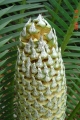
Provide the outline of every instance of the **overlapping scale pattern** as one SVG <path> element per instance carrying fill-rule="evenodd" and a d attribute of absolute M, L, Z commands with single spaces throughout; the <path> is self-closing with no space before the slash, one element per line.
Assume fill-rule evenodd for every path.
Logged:
<path fill-rule="evenodd" d="M 65 69 L 62 58 L 61 53 L 61 49 L 59 48 L 58 47 L 57 39 L 55 30 L 51 28 L 51 27 L 45 19 L 40 15 L 39 14 L 38 18 L 31 21 L 31 19 L 29 19 L 29 20 L 24 27 L 23 30 L 20 35 L 20 43 L 18 47 L 17 61 L 16 64 L 15 83 L 16 96 L 15 97 L 17 101 L 16 105 L 17 107 L 16 116 L 18 117 L 14 119 L 21 120 L 63 120 L 65 119 L 66 99 L 66 82 Z"/>

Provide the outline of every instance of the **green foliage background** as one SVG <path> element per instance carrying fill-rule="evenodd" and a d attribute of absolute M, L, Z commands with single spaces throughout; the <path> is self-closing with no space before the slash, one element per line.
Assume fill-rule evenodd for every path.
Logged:
<path fill-rule="evenodd" d="M 66 115 L 66 119 L 69 120 L 80 120 L 80 16 L 79 18 L 80 12 L 80 1 L 78 0 L 0 0 L 0 120 L 14 120 L 13 114 L 16 109 L 14 97 L 15 93 L 14 92 L 14 80 L 15 64 L 17 53 L 17 49 L 16 51 L 17 46 L 19 43 L 19 38 L 20 32 L 26 22 L 31 17 L 32 19 L 36 17 L 40 13 L 44 16 L 51 25 L 53 27 L 54 27 L 57 33 L 58 41 L 60 47 L 61 45 L 62 50 L 62 54 L 65 65 L 66 71 L 67 85 L 68 89 L 67 94 L 68 94 Z M 78 30 L 74 30 L 74 25 L 77 21 L 78 23 Z M 78 9 L 78 14 L 75 14 L 74 10 Z M 77 18 L 74 17 L 77 16 Z"/>

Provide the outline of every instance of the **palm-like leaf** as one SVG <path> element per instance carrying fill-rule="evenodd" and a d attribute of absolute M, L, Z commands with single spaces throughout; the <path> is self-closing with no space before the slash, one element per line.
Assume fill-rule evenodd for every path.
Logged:
<path fill-rule="evenodd" d="M 0 14 L 1 19 L 0 20 L 0 109 L 0 120 L 12 120 L 14 119 L 13 116 L 15 105 L 15 101 L 13 101 L 14 95 L 14 75 L 16 56 L 16 47 L 19 42 L 18 43 L 18 39 L 20 32 L 19 32 L 24 25 L 24 24 L 28 19 L 30 17 L 34 18 L 37 14 L 41 13 L 45 16 L 52 26 L 53 27 L 56 29 L 58 38 L 59 45 L 62 46 L 62 52 L 66 68 L 66 75 L 68 88 L 68 92 L 67 111 L 67 118 L 68 120 L 72 120 L 73 118 L 73 113 L 75 118 L 78 120 L 80 119 L 79 117 L 80 99 L 79 95 L 80 93 L 80 74 L 79 76 L 80 70 L 80 65 L 79 67 L 80 59 L 80 49 L 79 45 L 80 33 L 80 25 L 79 27 L 79 31 L 73 31 L 74 27 L 74 23 L 78 21 L 79 23 L 80 21 L 80 19 L 74 19 L 73 15 L 74 16 L 75 16 L 74 11 L 76 8 L 79 11 L 77 16 L 79 16 L 80 12 L 79 1 L 77 0 L 73 1 L 75 0 L 68 1 L 70 0 L 62 0 L 64 1 L 58 0 L 32 0 L 22 0 L 9 0 L 11 1 L 5 0 L 0 0 L 0 5 L 1 9 Z M 45 3 L 45 7 L 44 9 L 44 5 Z M 50 15 L 48 13 L 49 11 Z"/>

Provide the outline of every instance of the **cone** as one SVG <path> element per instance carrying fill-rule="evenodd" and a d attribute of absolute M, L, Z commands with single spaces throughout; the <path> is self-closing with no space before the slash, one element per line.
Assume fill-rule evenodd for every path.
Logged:
<path fill-rule="evenodd" d="M 18 47 L 17 61 L 16 63 L 15 82 L 15 89 L 16 93 L 15 98 L 17 102 L 16 105 L 17 106 L 16 115 L 17 117 L 14 119 L 19 120 L 64 120 L 65 118 L 66 100 L 67 96 L 66 91 L 66 84 L 65 67 L 63 63 L 62 57 L 61 54 L 61 48 L 58 48 L 57 38 L 56 34 L 55 29 L 52 29 L 48 22 L 40 15 L 36 18 L 32 22 L 30 18 L 29 20 L 25 25 L 20 35 L 20 43 Z"/>

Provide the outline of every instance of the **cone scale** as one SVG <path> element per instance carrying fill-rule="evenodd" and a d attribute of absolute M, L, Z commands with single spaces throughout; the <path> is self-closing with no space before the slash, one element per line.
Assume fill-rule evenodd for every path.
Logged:
<path fill-rule="evenodd" d="M 31 20 L 31 19 L 26 23 L 20 35 L 20 43 L 18 47 L 17 61 L 16 64 L 15 83 L 16 96 L 15 97 L 17 102 L 16 105 L 17 106 L 16 115 L 17 117 L 14 119 L 19 120 L 63 120 L 65 119 L 66 99 L 66 84 L 65 69 L 62 58 L 61 53 L 61 48 L 58 48 L 57 38 L 56 34 L 55 29 L 52 29 L 48 22 L 40 15 L 37 18 L 32 21 Z"/>

